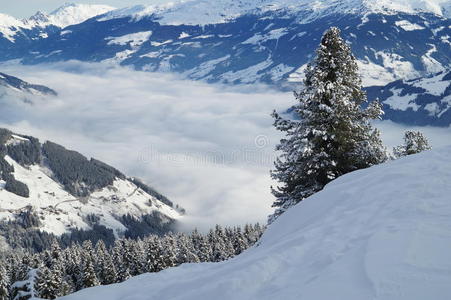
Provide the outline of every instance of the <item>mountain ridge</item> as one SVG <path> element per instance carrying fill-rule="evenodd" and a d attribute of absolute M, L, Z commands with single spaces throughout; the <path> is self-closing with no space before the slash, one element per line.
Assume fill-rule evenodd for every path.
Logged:
<path fill-rule="evenodd" d="M 0 86 L 32 94 L 36 95 L 37 94 L 41 95 L 56 96 L 59 94 L 56 91 L 48 87 L 42 85 L 32 84 L 25 81 L 19 78 L 0 72 Z"/>
<path fill-rule="evenodd" d="M 94 158 L 89 159 L 78 153 L 51 142 L 40 143 L 36 138 L 14 133 L 6 129 L 0 129 L 0 236 L 9 231 L 8 222 L 22 230 L 34 232 L 38 231 L 71 240 L 70 234 L 91 231 L 91 238 L 99 238 L 99 234 L 108 243 L 116 237 L 137 237 L 148 233 L 160 234 L 173 230 L 176 222 L 184 214 L 184 210 L 175 205 L 168 199 L 149 186 L 134 178 L 130 178 L 114 168 Z M 33 226 L 23 225 L 21 214 L 25 214 L 34 220 Z"/>
<path fill-rule="evenodd" d="M 307 11 L 311 14 L 307 19 L 311 22 L 314 18 L 318 18 L 333 14 L 343 14 L 392 13 L 401 12 L 405 13 L 426 12 L 435 14 L 446 17 L 450 17 L 451 13 L 451 4 L 438 0 L 430 0 L 421 2 L 417 1 L 416 2 L 400 0 L 394 1 L 383 0 L 376 3 L 370 0 L 330 0 L 310 1 L 304 0 L 300 1 L 288 0 L 249 0 L 233 1 L 227 0 L 215 1 L 214 3 L 204 0 L 183 0 L 164 4 L 143 6 L 145 5 L 139 5 L 116 10 L 105 14 L 100 20 L 107 20 L 117 18 L 130 17 L 135 20 L 139 20 L 146 17 L 155 17 L 161 24 L 170 25 L 206 25 L 210 24 L 221 23 L 243 15 L 256 13 L 263 14 L 269 11 L 285 11 L 295 14 L 301 11 Z"/>
<path fill-rule="evenodd" d="M 299 75 L 308 63 L 323 32 L 332 25 L 341 28 L 346 39 L 351 45 L 358 59 L 366 85 L 383 85 L 398 79 L 411 79 L 445 70 L 451 64 L 450 49 L 451 23 L 448 17 L 448 3 L 438 0 L 401 5 L 404 0 L 378 2 L 378 6 L 367 0 L 301 1 L 277 1 L 272 0 L 231 2 L 227 1 L 212 2 L 201 0 L 192 0 L 153 6 L 142 5 L 109 11 L 64 28 L 53 26 L 34 28 L 18 31 L 12 36 L 10 27 L 4 27 L 3 40 L 0 35 L 0 52 L 3 61 L 17 59 L 26 64 L 34 64 L 68 60 L 99 61 L 123 65 L 131 65 L 138 70 L 180 73 L 191 79 L 235 84 L 263 82 L 292 89 L 290 82 L 299 80 Z M 426 42 L 419 46 L 418 39 Z"/>

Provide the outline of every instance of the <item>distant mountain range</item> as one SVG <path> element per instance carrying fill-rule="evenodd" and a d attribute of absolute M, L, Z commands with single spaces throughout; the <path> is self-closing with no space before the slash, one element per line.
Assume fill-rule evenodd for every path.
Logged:
<path fill-rule="evenodd" d="M 323 32 L 330 26 L 339 26 L 360 62 L 366 85 L 384 84 L 397 79 L 409 79 L 444 70 L 450 66 L 451 40 L 450 5 L 446 2 L 428 0 L 419 4 L 401 5 L 404 1 L 329 0 L 316 1 L 272 0 L 246 0 L 238 1 L 226 0 L 211 2 L 203 0 L 191 0 L 156 6 L 137 6 L 115 10 L 107 6 L 67 5 L 48 15 L 40 13 L 27 20 L 20 21 L 4 15 L 0 17 L 0 60 L 20 59 L 23 63 L 32 64 L 74 59 L 84 61 L 104 61 L 133 66 L 140 70 L 159 71 L 170 71 L 184 74 L 188 78 L 205 80 L 211 82 L 242 83 L 264 82 L 284 87 L 291 81 L 297 81 L 304 66 L 311 58 Z"/>
<path fill-rule="evenodd" d="M 78 153 L 51 142 L 40 143 L 36 138 L 17 134 L 5 129 L 0 129 L 0 234 L 6 241 L 9 246 L 29 248 L 36 250 L 44 248 L 56 237 L 67 244 L 89 238 L 94 241 L 101 239 L 110 244 L 117 237 L 127 237 L 136 238 L 150 233 L 161 234 L 174 229 L 175 222 L 184 213 L 183 209 L 175 205 L 167 198 L 137 179 L 128 177 L 112 167 L 93 158 L 89 159 Z"/>
<path fill-rule="evenodd" d="M 429 77 L 448 72 L 451 65 L 451 2 L 438 0 L 413 1 L 391 0 L 321 0 L 317 1 L 297 0 L 222 0 L 218 1 L 186 0 L 161 5 L 147 6 L 139 5 L 120 9 L 99 5 L 68 4 L 49 14 L 39 13 L 25 20 L 18 20 L 6 15 L 0 15 L 0 60 L 18 60 L 25 64 L 34 64 L 72 60 L 92 62 L 102 62 L 131 66 L 139 70 L 177 73 L 191 79 L 232 84 L 250 84 L 262 82 L 287 91 L 298 88 L 296 83 L 302 79 L 304 67 L 312 58 L 324 31 L 331 26 L 338 26 L 357 57 L 365 86 L 379 86 L 369 88 L 371 98 L 375 95 L 385 102 L 386 118 L 399 122 L 411 124 L 447 125 L 451 123 L 448 116 L 446 91 L 440 90 L 444 84 L 428 86 L 428 90 L 424 92 L 404 86 L 412 84 L 411 79 L 428 82 Z"/>

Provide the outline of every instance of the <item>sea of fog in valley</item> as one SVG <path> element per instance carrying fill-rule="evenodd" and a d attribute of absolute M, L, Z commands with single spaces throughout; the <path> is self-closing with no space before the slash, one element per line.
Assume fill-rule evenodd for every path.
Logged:
<path fill-rule="evenodd" d="M 51 140 L 88 156 L 102 160 L 130 175 L 140 177 L 175 202 L 186 208 L 187 212 L 184 222 L 189 229 L 193 227 L 208 228 L 214 224 L 235 225 L 251 222 L 266 222 L 266 216 L 272 212 L 270 186 L 275 184 L 268 175 L 275 157 L 274 148 L 281 136 L 272 126 L 271 113 L 273 109 L 284 111 L 295 103 L 292 93 L 283 93 L 264 86 L 234 86 L 214 85 L 182 79 L 174 74 L 149 73 L 135 71 L 127 68 L 94 63 L 66 62 L 48 65 L 24 66 L 13 63 L 1 64 L 2 71 L 33 83 L 46 85 L 60 93 L 57 97 L 30 97 L 32 104 L 6 97 L 0 98 L 3 116 L 0 127 L 6 127 L 19 133 L 32 135 L 44 140 Z M 412 128 L 386 121 L 379 121 L 374 124 L 382 131 L 383 139 L 389 148 L 401 143 L 403 132 L 407 129 L 422 130 L 430 140 L 433 148 L 451 144 L 451 132 L 450 128 L 418 127 Z"/>

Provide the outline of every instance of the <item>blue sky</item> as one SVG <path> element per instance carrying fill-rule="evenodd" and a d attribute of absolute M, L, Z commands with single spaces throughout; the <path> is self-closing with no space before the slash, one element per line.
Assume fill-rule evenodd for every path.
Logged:
<path fill-rule="evenodd" d="M 170 0 L 83 0 L 79 1 L 73 0 L 74 1 L 60 0 L 0 0 L 0 13 L 4 13 L 19 18 L 23 18 L 28 17 L 32 15 L 37 11 L 50 12 L 67 2 L 73 3 L 90 4 L 105 4 L 120 8 L 132 5 L 141 4 L 151 4 L 167 2 Z"/>

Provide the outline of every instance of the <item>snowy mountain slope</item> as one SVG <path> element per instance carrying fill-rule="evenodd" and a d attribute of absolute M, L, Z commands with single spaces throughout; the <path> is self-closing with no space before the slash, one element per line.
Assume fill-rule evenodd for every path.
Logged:
<path fill-rule="evenodd" d="M 371 87 L 367 89 L 369 98 L 374 99 L 378 98 L 383 103 L 385 114 L 384 118 L 397 122 L 412 125 L 423 125 L 446 126 L 451 125 L 451 71 L 439 73 L 431 76 L 410 80 L 400 80 L 381 87 Z"/>
<path fill-rule="evenodd" d="M 38 140 L 31 137 L 14 134 L 6 130 L 0 129 L 0 221 L 21 223 L 24 214 L 37 220 L 29 230 L 38 230 L 59 236 L 77 230 L 91 231 L 96 226 L 102 226 L 116 236 L 127 236 L 127 232 L 134 229 L 133 225 L 140 226 L 140 232 L 155 233 L 159 234 L 173 228 L 174 222 L 183 215 L 169 200 L 151 188 L 133 178 L 129 178 L 113 168 L 95 159 L 88 160 L 80 154 L 49 142 L 40 145 Z"/>
<path fill-rule="evenodd" d="M 8 49 L 0 49 L 3 59 L 21 59 L 23 63 L 34 64 L 74 59 L 84 61 L 104 61 L 134 66 L 138 70 L 173 72 L 180 73 L 192 79 L 233 84 L 262 82 L 290 89 L 294 88 L 290 82 L 298 81 L 302 69 L 310 60 L 319 43 L 322 33 L 332 25 L 340 27 L 358 59 L 366 85 L 383 85 L 401 78 L 413 78 L 441 71 L 449 67 L 451 60 L 451 27 L 449 19 L 433 14 L 408 14 L 404 13 L 388 14 L 352 14 L 346 13 L 322 15 L 312 19 L 310 11 L 301 10 L 296 13 L 284 10 L 276 10 L 243 15 L 221 23 L 210 25 L 165 25 L 158 16 L 138 17 L 139 13 L 126 13 L 122 11 L 114 11 L 116 18 L 108 18 L 107 14 L 50 34 L 47 38 L 34 40 L 30 43 L 15 43 Z M 118 44 L 111 40 L 122 40 Z"/>
<path fill-rule="evenodd" d="M 284 90 L 298 89 L 306 65 L 311 59 L 319 43 L 323 32 L 331 26 L 338 26 L 357 57 L 363 80 L 365 86 L 384 86 L 400 79 L 406 80 L 429 76 L 448 70 L 451 65 L 451 21 L 449 17 L 450 1 L 434 0 L 385 0 L 381 1 L 343 0 L 300 1 L 288 0 L 264 0 L 220 1 L 187 0 L 156 6 L 135 6 L 111 11 L 63 29 L 55 26 L 40 27 L 36 26 L 31 29 L 22 29 L 0 38 L 0 61 L 18 59 L 25 64 L 34 64 L 73 60 L 101 62 L 131 66 L 138 70 L 164 72 L 174 72 L 190 79 L 231 84 L 250 84 L 262 82 Z M 447 114 L 441 110 L 434 114 L 435 106 L 430 99 L 425 102 L 424 109 L 416 106 L 406 110 L 394 109 L 386 105 L 388 119 L 411 124 L 434 125 L 447 125 Z M 37 14 L 35 24 L 46 24 L 48 16 Z M 57 10 L 72 12 L 73 5 Z M 381 99 L 390 94 L 376 92 Z M 8 24 L 13 24 L 17 21 L 8 19 Z M 94 9 L 92 14 L 101 12 Z"/>
<path fill-rule="evenodd" d="M 6 92 L 5 89 L 22 92 L 29 93 L 35 95 L 49 95 L 56 96 L 57 94 L 55 91 L 45 86 L 39 85 L 31 84 L 16 77 L 5 74 L 0 72 L 0 89 Z"/>
<path fill-rule="evenodd" d="M 451 251 L 451 204 L 449 200 L 451 173 L 451 147 L 434 150 L 345 175 L 328 185 L 324 190 L 305 200 L 288 211 L 267 229 L 258 246 L 252 248 L 235 258 L 221 263 L 187 264 L 158 273 L 141 275 L 120 284 L 86 289 L 60 299 L 74 300 L 85 299 L 135 300 L 154 299 L 247 299 L 310 299 L 325 300 L 336 299 L 359 300 L 363 299 L 392 300 L 448 300 L 451 296 Z"/>
<path fill-rule="evenodd" d="M 79 24 L 69 20 L 80 21 L 87 10 L 93 15 L 109 8 L 85 9 L 83 5 L 77 5 L 81 13 L 74 13 L 74 5 L 60 8 L 55 14 L 73 25 L 63 29 L 55 26 L 64 21 L 47 21 L 50 17 L 40 13 L 26 22 L 29 29 L 21 29 L 13 36 L 9 27 L 5 27 L 4 37 L 0 39 L 0 60 L 21 59 L 23 63 L 32 64 L 74 59 L 84 61 L 104 61 L 126 65 L 131 65 L 140 70 L 155 71 L 170 71 L 184 74 L 187 78 L 212 82 L 237 83 L 265 82 L 289 89 L 293 88 L 289 82 L 298 81 L 302 68 L 308 63 L 318 44 L 322 33 L 332 25 L 340 27 L 359 60 L 365 85 L 383 85 L 398 79 L 413 78 L 441 71 L 449 67 L 451 60 L 451 30 L 449 16 L 449 1 L 436 0 L 420 1 L 397 0 L 393 1 L 341 0 L 302 1 L 286 0 L 253 0 L 231 1 L 186 0 L 154 6 L 141 5 L 110 11 Z M 36 26 L 31 28 L 32 24 L 54 24 L 46 27 Z M 5 24 L 13 24 L 17 21 L 8 20 Z M 122 40 L 113 44 L 112 40 Z"/>
<path fill-rule="evenodd" d="M 93 17 L 106 13 L 115 9 L 114 7 L 106 5 L 92 5 L 84 4 L 66 3 L 66 4 L 58 8 L 47 15 L 41 12 L 38 12 L 33 16 L 22 21 L 27 25 L 45 27 L 51 25 L 56 26 L 62 28 L 72 25 L 81 23 Z"/>
<path fill-rule="evenodd" d="M 4 38 L 11 42 L 15 42 L 14 37 L 17 33 L 17 30 L 21 30 L 19 29 L 25 24 L 19 20 L 11 16 L 4 14 L 0 13 L 0 32 Z"/>
<path fill-rule="evenodd" d="M 304 22 L 334 14 L 353 13 L 383 13 L 387 14 L 399 12 L 408 13 L 427 12 L 447 17 L 451 16 L 451 4 L 446 0 L 428 0 L 424 1 L 392 0 L 375 1 L 369 0 L 321 0 L 317 1 L 303 0 L 243 0 L 239 1 L 225 0 L 216 1 L 198 0 L 183 0 L 157 5 L 147 6 L 139 5 L 109 12 L 99 20 L 104 21 L 119 18 L 129 17 L 138 20 L 148 17 L 152 17 L 158 20 L 160 24 L 169 25 L 202 25 L 223 23 L 246 14 L 264 13 L 270 11 L 283 11 L 295 14 L 302 12 L 308 12 L 310 17 L 304 18 Z"/>

